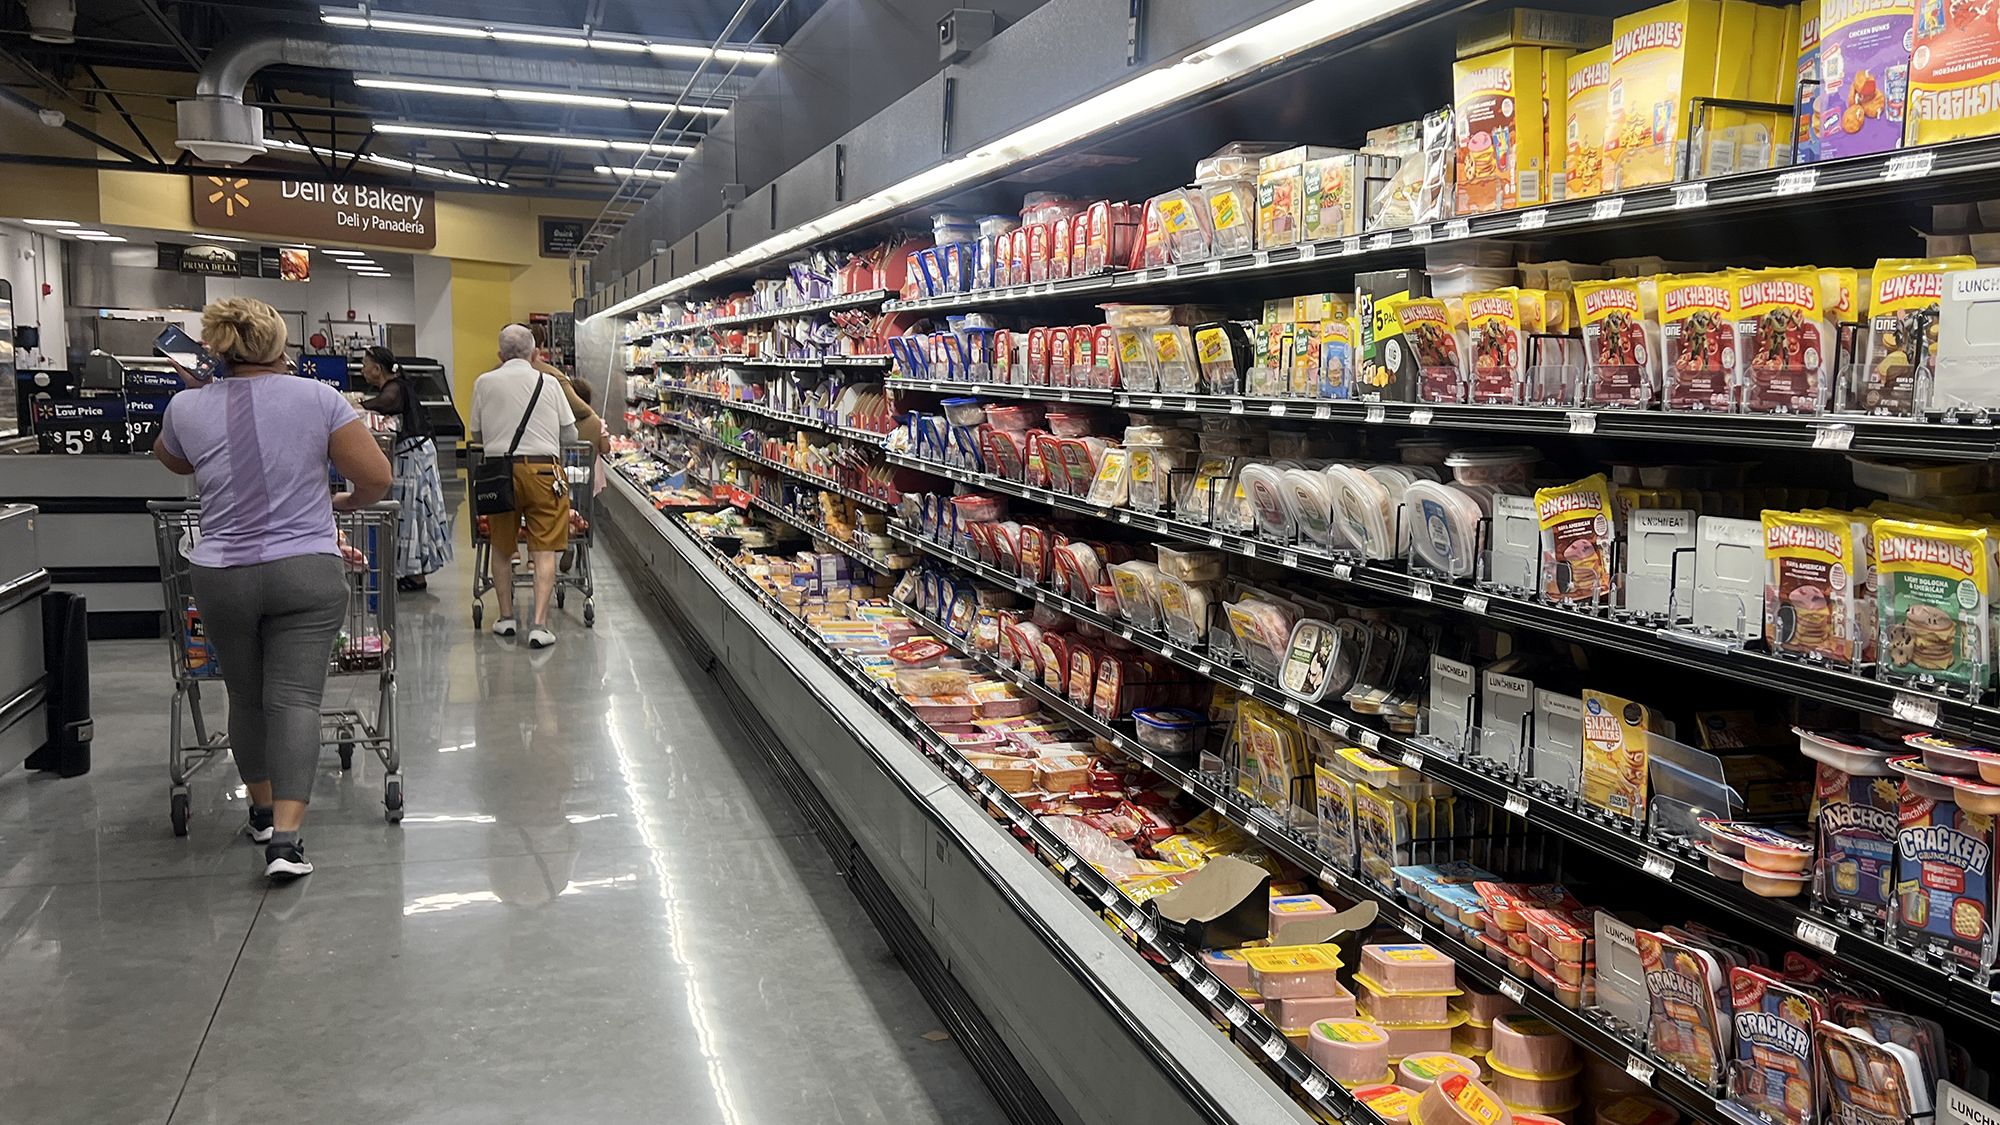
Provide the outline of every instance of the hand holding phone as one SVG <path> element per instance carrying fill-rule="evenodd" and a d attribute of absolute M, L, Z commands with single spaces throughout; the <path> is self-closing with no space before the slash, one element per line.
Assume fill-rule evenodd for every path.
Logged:
<path fill-rule="evenodd" d="M 190 382 L 197 384 L 206 384 L 224 371 L 215 356 L 179 326 L 170 324 L 155 338 L 154 349 L 175 365 Z"/>

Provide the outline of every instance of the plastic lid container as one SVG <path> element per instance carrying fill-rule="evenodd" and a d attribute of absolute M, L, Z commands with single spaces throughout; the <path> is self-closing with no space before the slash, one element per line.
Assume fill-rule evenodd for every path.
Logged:
<path fill-rule="evenodd" d="M 1477 1080 L 1460 1074 L 1449 1074 L 1421 1093 L 1413 1117 L 1413 1125 L 1513 1125 L 1512 1113 L 1491 1089 Z"/>
<path fill-rule="evenodd" d="M 1417 1091 L 1427 1089 L 1449 1074 L 1456 1073 L 1477 1079 L 1482 1072 L 1479 1063 L 1463 1055 L 1450 1052 L 1434 1052 L 1407 1056 L 1397 1066 L 1398 1081 L 1403 1087 Z"/>
<path fill-rule="evenodd" d="M 1894 742 L 1861 732 L 1840 731 L 1816 732 L 1794 726 L 1793 733 L 1798 736 L 1800 751 L 1809 758 L 1852 776 L 1890 776 L 1895 772 L 1888 764 L 1900 749 Z"/>
<path fill-rule="evenodd" d="M 1220 579 L 1224 575 L 1225 562 L 1223 554 L 1218 551 L 1202 550 L 1178 550 L 1161 545 L 1157 550 L 1158 564 L 1161 574 L 1189 582 L 1202 582 Z"/>
<path fill-rule="evenodd" d="M 1469 577 L 1475 572 L 1478 529 L 1484 514 L 1476 500 L 1458 486 L 1419 480 L 1410 485 L 1403 499 L 1402 520 L 1415 557 L 1425 564 L 1453 578 Z"/>
<path fill-rule="evenodd" d="M 1389 1074 L 1390 1068 L 1388 1033 L 1378 1026 L 1361 1020 L 1322 1020 L 1310 1026 L 1306 1053 L 1334 1080 L 1345 1083 L 1375 1082 Z"/>
<path fill-rule="evenodd" d="M 1275 1024 L 1288 1034 L 1304 1035 L 1313 1023 L 1322 1020 L 1355 1019 L 1357 1010 L 1354 996 L 1343 987 L 1334 996 L 1278 998 L 1271 1001 L 1266 1012 Z"/>
<path fill-rule="evenodd" d="M 1416 943 L 1364 945 L 1359 971 L 1386 991 L 1433 991 L 1456 994 L 1456 968 L 1453 959 L 1430 946 Z"/>
<path fill-rule="evenodd" d="M 1933 733 L 1919 733 L 1905 736 L 1906 745 L 1922 752 L 1926 767 L 1937 773 L 1968 777 L 1977 776 L 1987 784 L 2000 784 L 2000 752 Z"/>
<path fill-rule="evenodd" d="M 1278 466 L 1262 463 L 1252 463 L 1242 467 L 1238 475 L 1239 485 L 1244 490 L 1259 531 L 1267 537 L 1283 542 L 1290 540 L 1295 518 L 1291 506 L 1290 494 L 1284 483 L 1284 470 Z"/>
<path fill-rule="evenodd" d="M 1202 732 L 1208 724 L 1205 717 L 1192 711 L 1178 708 L 1146 708 L 1132 711 L 1136 736 L 1141 744 L 1156 753 L 1173 756 L 1191 755 L 1199 749 Z"/>
<path fill-rule="evenodd" d="M 1405 991 L 1388 989 L 1365 973 L 1357 972 L 1354 979 L 1360 990 L 1356 999 L 1365 1006 L 1374 1021 L 1387 1026 L 1395 1025 L 1432 1024 L 1447 1021 L 1451 1015 L 1450 998 L 1460 994 L 1458 990 Z"/>
<path fill-rule="evenodd" d="M 1454 479 L 1463 484 L 1528 484 L 1533 465 L 1542 459 L 1540 451 L 1527 446 L 1507 446 L 1459 449 L 1443 459 L 1443 464 L 1452 470 Z"/>
<path fill-rule="evenodd" d="M 1342 523 L 1345 539 L 1367 557 L 1373 559 L 1392 559 L 1397 554 L 1391 522 L 1391 498 L 1389 490 L 1380 480 L 1366 472 L 1349 466 L 1333 465 L 1324 470 L 1337 486 L 1336 510 Z"/>
<path fill-rule="evenodd" d="M 1389 1125 L 1404 1125 L 1409 1121 L 1420 1092 L 1396 1084 L 1376 1084 L 1357 1088 L 1351 1091 L 1354 1097 Z"/>
<path fill-rule="evenodd" d="M 1299 534 L 1310 543 L 1323 547 L 1344 546 L 1346 541 L 1334 516 L 1333 508 L 1336 501 L 1336 486 L 1321 470 L 1299 468 L 1286 470 L 1282 477 L 1282 485 L 1288 496 Z"/>
<path fill-rule="evenodd" d="M 1305 945 L 1301 946 L 1272 946 L 1246 950 L 1245 955 L 1251 966 L 1253 988 L 1267 999 L 1337 995 L 1342 989 L 1335 975 L 1341 966 L 1337 948 L 1329 945 Z"/>
<path fill-rule="evenodd" d="M 1574 1073 L 1578 1063 L 1576 1045 L 1553 1025 L 1538 1017 L 1524 1013 L 1510 1013 L 1494 1020 L 1492 1027 L 1493 1040 L 1486 1062 L 1496 1071 L 1531 1076 L 1565 1075 Z"/>
<path fill-rule="evenodd" d="M 1979 463 L 1898 462 L 1872 459 L 1849 455 L 1848 459 L 1856 486 L 1893 497 L 1912 500 L 1976 491 L 1981 487 L 1983 465 Z"/>

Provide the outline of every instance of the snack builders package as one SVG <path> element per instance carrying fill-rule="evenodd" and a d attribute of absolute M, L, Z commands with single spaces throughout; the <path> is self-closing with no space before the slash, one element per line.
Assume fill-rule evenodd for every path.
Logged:
<path fill-rule="evenodd" d="M 1766 510 L 1762 514 L 1766 559 L 1765 614 L 1768 642 L 1780 653 L 1822 660 L 1838 665 L 1851 665 L 1858 656 L 1858 597 L 1856 583 L 1866 565 L 1857 565 L 1850 521 L 1843 514 L 1823 512 L 1787 512 Z"/>
<path fill-rule="evenodd" d="M 1990 6 L 1957 0 L 1922 0 L 1915 21 L 1907 108 L 1906 144 L 1923 145 L 2000 133 L 2000 98 L 1994 97 L 1993 84 L 2000 79 L 2000 27 Z"/>
<path fill-rule="evenodd" d="M 1587 405 L 1601 407 L 1647 408 L 1658 402 L 1660 393 L 1660 332 L 1656 284 L 1650 277 L 1599 281 L 1579 280 L 1574 287 L 1578 318 L 1582 330 L 1585 368 L 1581 400 Z"/>
<path fill-rule="evenodd" d="M 1543 202 L 1543 124 L 1541 93 L 1543 50 L 1536 47 L 1511 47 L 1458 61 L 1453 66 L 1456 150 L 1456 212 L 1467 215 Z"/>
<path fill-rule="evenodd" d="M 1520 289 L 1510 288 L 1467 294 L 1465 301 L 1471 357 L 1470 402 L 1520 404 L 1528 398 L 1527 371 L 1530 332 L 1542 331 L 1542 304 L 1539 293 L 1528 299 Z"/>
<path fill-rule="evenodd" d="M 1734 291 L 1731 276 L 1724 274 L 1666 275 L 1657 280 L 1663 352 L 1664 404 L 1670 409 L 1728 412 L 1734 409 L 1736 396 L 1737 344 L 1733 327 Z"/>
<path fill-rule="evenodd" d="M 1605 170 L 1604 191 L 1620 191 L 1675 180 L 1693 123 L 1686 118 L 1691 99 L 1712 94 L 1719 53 L 1720 3 L 1716 0 L 1675 0 L 1614 20 L 1604 147 Z M 1748 50 L 1747 44 L 1734 44 L 1731 50 Z"/>
<path fill-rule="evenodd" d="M 1613 516 L 1607 479 L 1600 473 L 1569 485 L 1536 490 L 1534 502 L 1541 533 L 1542 599 L 1555 604 L 1584 604 L 1608 597 L 1613 583 L 1611 560 L 1614 539 Z"/>
<path fill-rule="evenodd" d="M 1583 692 L 1582 764 L 1580 792 L 1586 802 L 1605 811 L 1636 820 L 1643 820 L 1648 796 L 1649 734 L 1657 722 L 1651 711 L 1643 705 L 1606 693 L 1588 689 Z"/>
<path fill-rule="evenodd" d="M 1773 269 L 1735 275 L 1732 313 L 1736 334 L 1736 353 L 1741 364 L 1742 403 L 1745 411 L 1763 413 L 1822 413 L 1829 401 L 1837 334 L 1817 269 Z"/>
<path fill-rule="evenodd" d="M 1566 85 L 1562 129 L 1564 199 L 1586 198 L 1604 192 L 1605 129 L 1609 105 L 1611 47 L 1571 54 L 1564 62 Z"/>
<path fill-rule="evenodd" d="M 1813 1125 L 1820 1120 L 1821 1101 L 1813 1033 L 1824 1012 L 1818 995 L 1761 967 L 1733 966 L 1729 972 L 1735 1063 L 1730 1073 L 1729 1094 L 1734 1101 L 1772 1125 Z"/>
<path fill-rule="evenodd" d="M 1917 0 L 1833 0 L 1821 6 L 1818 29 L 1817 61 L 1821 83 L 1813 112 L 1818 159 L 1835 159 L 1892 150 L 1902 144 Z"/>
<path fill-rule="evenodd" d="M 1879 652 L 1878 675 L 1892 682 L 1909 682 L 1962 693 L 1980 693 L 1990 684 L 1990 637 L 1991 561 L 1989 533 L 1985 528 L 1967 528 L 1883 519 L 1874 523 Z"/>
<path fill-rule="evenodd" d="M 1941 296 L 1947 273 L 1976 268 L 1973 257 L 1953 256 L 1934 259 L 1878 259 L 1868 286 L 1867 330 L 1854 392 L 1858 400 L 1852 405 L 1869 414 L 1906 416 L 1916 413 L 1919 387 L 1927 388 L 1935 367 Z"/>
<path fill-rule="evenodd" d="M 1953 801 L 1918 794 L 1915 782 L 1904 782 L 1897 849 L 1897 922 L 1903 939 L 1938 948 L 1956 961 L 1982 968 L 1989 964 L 1988 938 L 1994 915 L 1993 853 L 1996 845 L 1994 816 L 1963 809 Z"/>
<path fill-rule="evenodd" d="M 1729 1009 L 1726 977 L 1716 954 L 1666 933 L 1640 929 L 1636 936 L 1651 1005 L 1649 1041 L 1653 1054 L 1690 1075 L 1700 1085 L 1711 1086 L 1722 1078 L 1731 1029 L 1721 1015 Z"/>

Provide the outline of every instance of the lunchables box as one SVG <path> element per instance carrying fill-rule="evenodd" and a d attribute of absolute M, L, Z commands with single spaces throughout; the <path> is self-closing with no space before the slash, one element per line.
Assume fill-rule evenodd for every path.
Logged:
<path fill-rule="evenodd" d="M 1542 71 L 1545 51 L 1534 47 L 1510 47 L 1458 61 L 1453 65 L 1456 154 L 1456 212 L 1462 214 L 1487 212 L 1543 202 L 1544 190 Z"/>
<path fill-rule="evenodd" d="M 1822 1002 L 1814 992 L 1795 985 L 1762 968 L 1735 966 L 1730 971 L 1735 1066 L 1730 1069 L 1729 1092 L 1734 1101 L 1771 1125 L 1814 1125 L 1820 1118 L 1821 1096 L 1813 1040 L 1814 1029 L 1824 1014 Z"/>
<path fill-rule="evenodd" d="M 1732 300 L 1743 409 L 1750 412 L 1809 414 L 1823 413 L 1829 400 L 1836 347 L 1836 331 L 1818 271 L 1811 269 L 1776 269 L 1736 275 Z"/>
<path fill-rule="evenodd" d="M 1992 84 L 2000 78 L 2000 28 L 1988 8 L 1945 0 L 1922 0 L 1914 23 L 1905 138 L 1907 145 L 1923 145 L 2000 133 L 2000 103 L 1991 94 Z"/>
<path fill-rule="evenodd" d="M 1415 401 L 1457 404 L 1466 400 L 1466 341 L 1451 308 L 1440 298 L 1403 296 L 1385 299 L 1377 304 L 1378 313 L 1387 311 L 1402 342 L 1403 364 L 1415 388 Z M 1383 355 L 1393 355 L 1397 350 L 1384 345 Z"/>
<path fill-rule="evenodd" d="M 1527 376 L 1529 333 L 1542 330 L 1539 299 L 1526 300 L 1521 289 L 1509 288 L 1468 294 L 1465 301 L 1471 359 L 1470 401 L 1480 403 L 1520 404 L 1528 397 Z"/>
<path fill-rule="evenodd" d="M 1534 504 L 1541 532 L 1541 594 L 1544 601 L 1561 605 L 1585 604 L 1606 598 L 1614 582 L 1611 559 L 1614 535 L 1608 483 L 1602 474 L 1595 474 L 1569 485 L 1536 490 Z"/>
<path fill-rule="evenodd" d="M 1834 159 L 1880 152 L 1900 147 L 1905 129 L 1905 102 L 1909 87 L 1916 5 L 1915 0 L 1875 0 L 1869 3 L 1835 3 L 1824 5 L 1818 28 L 1817 59 L 1820 83 L 1812 112 L 1818 159 Z"/>
<path fill-rule="evenodd" d="M 1570 55 L 1564 62 L 1565 93 L 1562 129 L 1564 199 L 1588 198 L 1605 191 L 1605 133 L 1609 107 L 1612 49 L 1608 46 Z"/>
<path fill-rule="evenodd" d="M 1604 146 L 1605 191 L 1620 191 L 1674 180 L 1694 124 L 1687 116 L 1692 98 L 1712 95 L 1718 57 L 1724 49 L 1734 52 L 1750 50 L 1748 43 L 1719 44 L 1721 6 L 1718 0 L 1677 0 L 1614 19 Z"/>

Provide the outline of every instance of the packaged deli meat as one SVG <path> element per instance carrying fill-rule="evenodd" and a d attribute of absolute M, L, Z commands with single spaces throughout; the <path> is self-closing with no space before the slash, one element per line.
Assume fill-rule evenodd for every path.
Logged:
<path fill-rule="evenodd" d="M 1840 514 L 1824 512 L 1790 512 L 1767 510 L 1762 513 L 1766 558 L 1765 615 L 1767 639 L 1776 651 L 1843 666 L 1852 665 L 1859 656 L 1859 583 L 1865 575 L 1866 565 L 1857 560 L 1851 522 Z"/>

